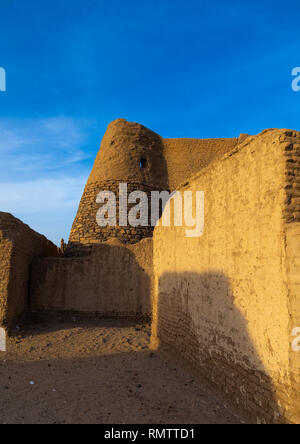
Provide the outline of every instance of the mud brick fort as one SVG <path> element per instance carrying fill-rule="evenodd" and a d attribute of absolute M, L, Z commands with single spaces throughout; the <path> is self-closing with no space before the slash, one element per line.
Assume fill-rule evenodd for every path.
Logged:
<path fill-rule="evenodd" d="M 230 139 L 164 139 L 141 125 L 120 119 L 109 125 L 83 194 L 67 245 L 62 250 L 9 214 L 0 212 L 0 325 L 8 331 L 24 311 L 64 311 L 94 313 L 108 317 L 149 316 L 152 320 L 152 347 L 165 346 L 176 352 L 178 358 L 189 362 L 220 391 L 225 394 L 236 404 L 256 417 L 258 422 L 277 423 L 300 423 L 300 355 L 291 348 L 293 328 L 300 326 L 300 133 L 288 130 L 269 129 L 256 136 L 243 135 Z M 128 191 L 141 190 L 146 192 L 167 190 L 171 191 L 200 190 L 205 192 L 205 231 L 201 238 L 186 238 L 183 227 L 129 227 L 99 227 L 95 216 L 99 208 L 96 198 L 101 189 L 118 192 L 120 182 L 128 182 Z"/>

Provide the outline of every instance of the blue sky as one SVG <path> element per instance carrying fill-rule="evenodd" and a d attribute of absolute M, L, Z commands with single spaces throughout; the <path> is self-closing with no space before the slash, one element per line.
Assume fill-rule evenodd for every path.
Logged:
<path fill-rule="evenodd" d="M 300 1 L 242 1 L 160 0 L 154 1 L 50 0 L 46 2 L 31 0 L 0 0 L 0 67 L 5 68 L 7 75 L 7 92 L 0 92 L 0 211 L 9 211 L 58 244 L 61 237 L 67 238 L 83 189 L 106 127 L 111 120 L 121 117 L 142 123 L 166 137 L 233 137 L 243 133 L 256 134 L 268 127 L 282 127 L 300 130 L 300 94 L 291 90 L 291 70 L 300 64 Z"/>

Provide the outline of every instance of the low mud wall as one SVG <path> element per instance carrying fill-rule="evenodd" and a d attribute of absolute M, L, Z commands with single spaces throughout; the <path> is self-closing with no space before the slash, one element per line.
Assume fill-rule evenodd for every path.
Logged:
<path fill-rule="evenodd" d="M 57 247 L 43 236 L 30 229 L 29 227 L 11 215 L 11 214 L 0 212 L 0 326 L 9 329 L 12 324 L 27 306 L 29 289 L 30 265 L 34 259 L 49 256 L 58 257 L 60 253 Z"/>
<path fill-rule="evenodd" d="M 152 239 L 145 239 L 135 245 L 125 245 L 113 240 L 106 243 L 93 245 L 91 256 L 78 258 L 44 259 L 36 261 L 32 266 L 31 281 L 30 304 L 32 310 L 58 310 L 95 313 L 107 316 L 125 316 L 150 315 L 152 308 L 151 291 L 152 265 Z"/>

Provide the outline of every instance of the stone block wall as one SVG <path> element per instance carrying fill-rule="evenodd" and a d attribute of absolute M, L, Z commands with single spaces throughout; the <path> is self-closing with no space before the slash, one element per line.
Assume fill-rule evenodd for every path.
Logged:
<path fill-rule="evenodd" d="M 153 231 L 153 227 L 151 227 L 151 210 L 149 206 L 149 226 L 145 227 L 119 226 L 119 213 L 120 209 L 119 200 L 119 185 L 120 181 L 113 180 L 109 180 L 104 182 L 100 182 L 88 183 L 85 188 L 74 223 L 72 227 L 69 242 L 67 249 L 67 255 L 70 255 L 71 251 L 81 244 L 85 245 L 94 243 L 96 241 L 104 242 L 112 238 L 118 238 L 122 243 L 129 244 L 133 244 L 138 242 L 142 239 L 152 237 Z M 96 203 L 96 198 L 101 191 L 110 191 L 114 192 L 117 199 L 117 226 L 100 227 L 96 222 L 96 216 L 101 204 Z M 128 191 L 128 195 L 135 190 L 139 190 L 145 192 L 148 197 L 149 204 L 151 207 L 151 191 L 162 191 L 153 185 L 146 185 L 136 182 L 132 182 L 127 185 Z M 128 204 L 128 212 L 134 204 Z"/>
<path fill-rule="evenodd" d="M 299 381 L 300 355 L 291 350 L 292 328 L 299 326 L 299 268 L 300 234 L 298 221 L 298 188 L 299 174 L 298 145 L 300 141 L 300 133 L 283 130 L 268 130 L 258 136 L 247 138 L 233 151 L 200 172 L 182 190 L 205 191 L 205 234 L 199 238 L 185 238 L 185 227 L 157 227 L 154 232 L 154 282 L 153 343 L 167 345 L 176 350 L 177 356 L 190 362 L 220 390 L 239 406 L 245 408 L 260 422 L 300 422 Z"/>
<path fill-rule="evenodd" d="M 35 258 L 51 256 L 56 257 L 60 256 L 58 248 L 43 236 L 35 232 L 19 220 L 7 213 L 0 212 L 0 326 L 9 329 L 12 323 L 25 309 L 28 301 L 29 287 L 30 267 L 32 262 Z"/>

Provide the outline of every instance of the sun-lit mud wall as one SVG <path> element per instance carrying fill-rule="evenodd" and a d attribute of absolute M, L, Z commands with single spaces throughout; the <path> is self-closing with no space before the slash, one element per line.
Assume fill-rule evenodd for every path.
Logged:
<path fill-rule="evenodd" d="M 288 273 L 289 299 L 290 304 L 289 309 L 291 317 L 290 318 L 290 331 L 300 327 L 300 303 L 299 299 L 300 293 L 300 223 L 289 223 L 286 229 L 287 261 Z M 300 351 L 296 352 L 291 350 L 290 362 L 291 366 L 292 388 L 295 399 L 295 409 L 294 416 L 297 420 L 295 422 L 300 423 L 300 376 L 299 378 L 300 370 Z M 300 343 L 300 339 L 296 343 L 299 347 Z M 296 337 L 300 338 L 299 330 Z M 293 336 L 293 341 L 297 338 Z M 300 144 L 299 146 L 299 155 L 300 153 Z"/>
<path fill-rule="evenodd" d="M 102 315 L 113 316 L 125 316 L 150 315 L 152 309 L 151 290 L 152 271 L 153 267 L 152 260 L 152 239 L 145 239 L 137 244 L 125 246 L 116 240 L 110 240 L 104 244 L 94 245 L 89 257 L 75 258 L 45 259 L 36 261 L 32 268 L 31 281 L 30 305 L 33 310 L 60 310 L 80 312 L 98 313 Z"/>
<path fill-rule="evenodd" d="M 238 138 L 208 139 L 192 139 L 178 138 L 176 139 L 163 139 L 164 147 L 163 153 L 167 164 L 169 186 L 171 190 L 176 190 L 178 186 L 182 185 L 193 175 L 203 168 L 208 166 L 211 162 L 222 157 L 226 153 L 234 148 L 238 142 Z"/>
<path fill-rule="evenodd" d="M 285 144 L 287 164 L 287 179 L 286 190 L 287 194 L 285 214 L 286 223 L 285 232 L 285 237 L 287 265 L 288 285 L 289 295 L 290 331 L 300 327 L 300 302 L 299 298 L 300 294 L 300 145 L 299 134 L 296 132 L 288 132 L 289 136 Z M 290 357 L 292 384 L 292 390 L 295 400 L 295 409 L 294 416 L 299 424 L 300 422 L 300 352 L 291 351 Z M 300 346 L 300 339 L 296 344 Z M 297 338 L 293 337 L 294 341 Z"/>
<path fill-rule="evenodd" d="M 28 296 L 30 267 L 32 260 L 36 258 L 50 256 L 58 256 L 59 252 L 56 246 L 49 241 L 43 236 L 35 232 L 19 220 L 7 213 L 0 212 L 0 325 L 9 328 L 11 324 L 26 308 Z"/>
<path fill-rule="evenodd" d="M 298 196 L 299 160 L 291 157 L 291 152 L 297 152 L 300 134 L 279 130 L 269 130 L 256 137 L 249 137 L 232 152 L 219 161 L 214 162 L 197 176 L 182 190 L 205 191 L 205 231 L 201 238 L 186 238 L 184 228 L 167 227 L 157 227 L 154 232 L 154 301 L 153 342 L 168 344 L 175 349 L 178 355 L 188 360 L 234 401 L 256 415 L 258 421 L 299 421 L 299 399 L 295 389 L 299 384 L 299 356 L 291 351 L 291 318 L 295 318 L 293 323 L 299 323 L 299 305 L 296 301 L 297 291 L 299 296 L 299 227 L 294 232 L 299 215 Z M 286 241 L 288 221 L 289 225 L 289 250 Z"/>

